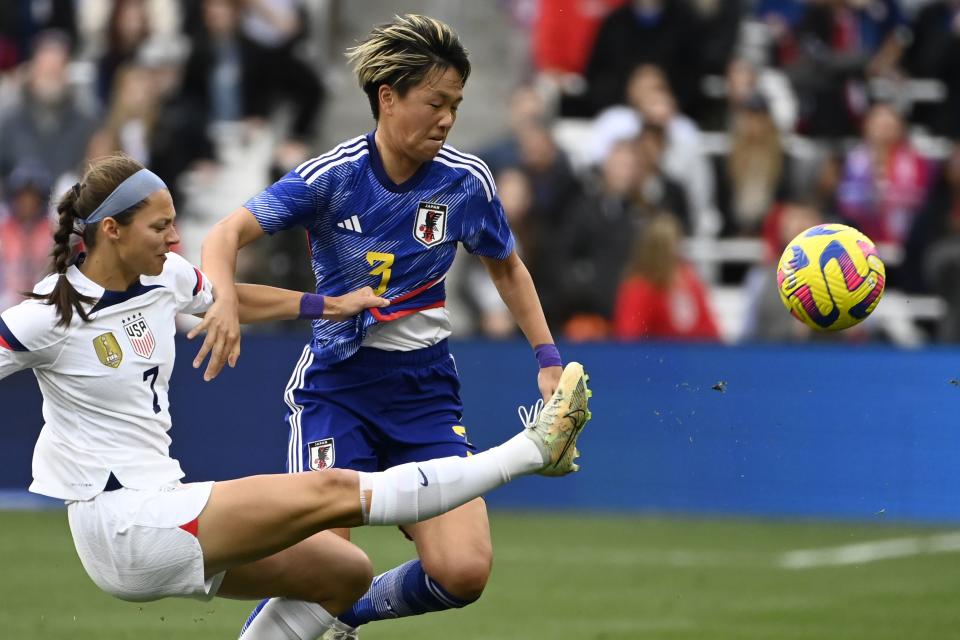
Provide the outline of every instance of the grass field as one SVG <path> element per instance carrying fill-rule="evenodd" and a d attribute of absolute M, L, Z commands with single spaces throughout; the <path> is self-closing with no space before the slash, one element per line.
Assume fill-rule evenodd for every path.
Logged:
<path fill-rule="evenodd" d="M 362 633 L 363 640 L 597 639 L 740 640 L 812 639 L 869 640 L 960 637 L 960 535 L 942 530 L 867 524 L 668 519 L 496 513 L 492 519 L 497 564 L 483 599 L 468 609 L 370 625 Z M 169 600 L 141 605 L 117 601 L 100 592 L 87 578 L 73 550 L 63 511 L 0 512 L 0 638 L 22 640 L 197 640 L 234 638 L 251 604 L 221 600 L 208 603 Z M 408 558 L 413 548 L 393 529 L 360 530 L 355 539 L 367 549 L 380 571 Z M 821 550 L 816 553 L 788 555 L 795 550 Z"/>

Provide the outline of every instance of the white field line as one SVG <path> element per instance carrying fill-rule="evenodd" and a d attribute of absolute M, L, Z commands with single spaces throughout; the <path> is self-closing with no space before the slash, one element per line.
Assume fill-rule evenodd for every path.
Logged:
<path fill-rule="evenodd" d="M 514 564 L 532 564 L 595 565 L 618 567 L 639 566 L 664 566 L 681 568 L 752 567 L 772 566 L 790 570 L 800 570 L 820 567 L 853 565 L 928 554 L 960 552 L 960 531 L 934 535 L 897 538 L 825 548 L 793 550 L 782 553 L 709 550 L 705 549 L 602 549 L 581 546 L 567 549 L 566 553 L 560 555 L 529 547 L 513 548 L 499 552 L 497 559 Z"/>
<path fill-rule="evenodd" d="M 570 565 L 598 565 L 618 567 L 635 566 L 705 567 L 733 567 L 769 565 L 770 557 L 750 552 L 691 549 L 615 549 L 611 550 L 588 547 L 568 548 L 566 553 L 560 555 L 545 552 L 540 549 L 526 547 L 519 549 L 513 548 L 495 553 L 498 560 L 514 564 L 523 563 L 540 564 L 544 563 Z"/>
<path fill-rule="evenodd" d="M 782 568 L 798 570 L 822 567 L 861 564 L 889 559 L 900 558 L 926 554 L 960 552 L 960 531 L 923 537 L 908 537 L 853 544 L 827 548 L 797 550 L 786 552 L 780 557 L 779 564 Z"/>

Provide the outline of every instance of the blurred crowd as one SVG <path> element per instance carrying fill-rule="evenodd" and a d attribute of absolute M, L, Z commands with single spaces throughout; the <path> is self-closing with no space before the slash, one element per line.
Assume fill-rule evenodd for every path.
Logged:
<path fill-rule="evenodd" d="M 552 327 L 572 340 L 652 338 L 736 341 L 820 339 L 784 312 L 776 290 L 775 264 L 788 240 L 807 227 L 831 220 L 860 228 L 878 244 L 888 269 L 888 295 L 878 319 L 832 339 L 907 342 L 960 339 L 956 310 L 960 296 L 960 186 L 960 60 L 960 0 L 541 0 L 525 15 L 531 41 L 529 81 L 515 90 L 510 105 L 511 134 L 477 151 L 491 165 L 524 258 L 533 273 Z M 504 312 L 490 292 L 476 296 L 478 312 L 501 316 Z M 481 322 L 508 332 L 513 329 L 501 319 Z"/>
<path fill-rule="evenodd" d="M 0 309 L 13 304 L 45 271 L 50 245 L 50 216 L 55 199 L 77 180 L 88 160 L 120 150 L 146 165 L 165 180 L 173 192 L 188 251 L 194 260 L 204 232 L 213 221 L 198 215 L 222 215 L 313 152 L 325 94 L 315 41 L 309 28 L 321 3 L 295 0 L 12 0 L 0 4 L 0 190 L 4 209 L 0 214 Z M 225 175 L 223 168 L 232 152 L 242 154 L 252 176 Z M 292 276 L 288 286 L 308 288 L 312 285 L 285 272 L 279 259 L 277 278 Z M 252 272 L 266 256 L 258 256 L 244 267 Z M 282 253 L 276 242 L 268 248 Z"/>
<path fill-rule="evenodd" d="M 775 264 L 786 242 L 801 229 L 829 220 L 855 225 L 877 242 L 888 269 L 888 317 L 842 334 L 839 340 L 960 341 L 960 100 L 960 0 L 502 0 L 495 8 L 526 37 L 525 64 L 503 115 L 506 131 L 471 150 L 489 164 L 524 260 L 534 276 L 551 328 L 566 339 L 684 339 L 706 341 L 802 341 L 815 337 L 783 309 L 776 291 Z M 87 160 L 120 149 L 151 167 L 174 191 L 185 252 L 193 259 L 213 214 L 222 215 L 306 157 L 317 154 L 327 100 L 326 52 L 338 48 L 337 0 L 8 0 L 0 5 L 0 306 L 11 305 L 46 272 L 51 244 L 51 201 L 75 181 Z M 479 262 L 464 254 L 447 283 L 458 334 L 508 338 L 517 330 Z M 278 234 L 239 264 L 241 278 L 307 290 L 313 285 L 303 236 Z M 922 314 L 899 301 L 931 301 Z M 483 36 L 462 30 L 468 48 Z"/>

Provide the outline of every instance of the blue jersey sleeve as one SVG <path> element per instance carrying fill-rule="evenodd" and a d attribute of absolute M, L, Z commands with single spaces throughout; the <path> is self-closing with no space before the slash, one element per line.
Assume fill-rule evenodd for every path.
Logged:
<path fill-rule="evenodd" d="M 481 256 L 503 260 L 507 258 L 514 250 L 515 244 L 514 238 L 507 222 L 505 213 L 498 196 L 494 195 L 492 199 L 488 200 L 484 197 L 480 196 L 473 197 L 469 202 L 468 221 L 466 225 L 462 243 L 468 252 Z"/>
<path fill-rule="evenodd" d="M 310 220 L 317 215 L 320 204 L 320 185 L 308 184 L 297 171 L 292 171 L 245 203 L 245 207 L 252 212 L 264 231 L 269 234 L 299 226 L 308 226 Z"/>

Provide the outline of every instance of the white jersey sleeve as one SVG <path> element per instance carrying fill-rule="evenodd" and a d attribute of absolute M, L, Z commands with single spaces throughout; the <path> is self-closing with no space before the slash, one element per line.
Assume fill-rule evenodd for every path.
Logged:
<path fill-rule="evenodd" d="M 3 312 L 0 316 L 0 379 L 23 369 L 48 367 L 55 363 L 66 341 L 67 334 L 64 328 L 56 326 L 57 319 L 56 310 L 53 306 L 37 300 L 27 300 Z"/>
<path fill-rule="evenodd" d="M 196 267 L 180 255 L 171 252 L 166 254 L 167 259 L 163 272 L 158 278 L 164 280 L 163 284 L 172 288 L 175 293 L 178 313 L 195 314 L 204 312 L 213 304 L 213 287 L 209 279 Z"/>

